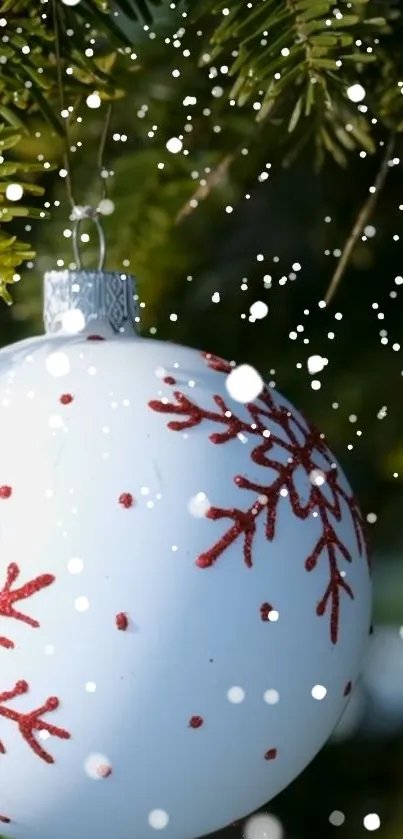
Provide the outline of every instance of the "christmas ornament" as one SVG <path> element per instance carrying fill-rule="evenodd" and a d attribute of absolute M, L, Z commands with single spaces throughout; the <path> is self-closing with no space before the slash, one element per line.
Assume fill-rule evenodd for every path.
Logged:
<path fill-rule="evenodd" d="M 44 336 L 16 344 L 0 352 L 0 719 L 0 831 L 13 839 L 111 839 L 151 839 L 159 830 L 168 839 L 189 839 L 212 832 L 254 811 L 290 783 L 322 747 L 343 712 L 355 681 L 370 625 L 370 577 L 361 515 L 347 481 L 322 437 L 281 394 L 264 385 L 253 402 L 243 403 L 228 394 L 232 365 L 212 355 L 134 335 L 131 325 L 138 317 L 130 276 L 82 269 L 51 272 L 45 276 Z"/>

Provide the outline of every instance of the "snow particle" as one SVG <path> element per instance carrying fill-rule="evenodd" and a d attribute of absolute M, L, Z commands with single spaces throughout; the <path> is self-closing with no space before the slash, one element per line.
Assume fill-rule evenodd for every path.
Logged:
<path fill-rule="evenodd" d="M 309 373 L 314 374 L 322 371 L 326 364 L 327 360 L 319 355 L 311 355 L 307 361 L 307 365 Z"/>
<path fill-rule="evenodd" d="M 82 572 L 84 563 L 82 559 L 80 558 L 70 558 L 67 564 L 67 567 L 68 571 L 72 574 L 78 574 Z"/>
<path fill-rule="evenodd" d="M 150 812 L 148 818 L 148 822 L 151 827 L 158 830 L 164 828 L 168 825 L 169 821 L 169 816 L 167 812 L 161 809 L 155 809 Z"/>
<path fill-rule="evenodd" d="M 276 690 L 272 689 L 268 689 L 270 690 L 266 690 L 263 696 L 264 700 L 267 704 L 272 705 L 277 704 L 279 700 L 279 694 Z"/>
<path fill-rule="evenodd" d="M 69 359 L 66 353 L 62 352 L 55 352 L 50 354 L 47 358 L 45 362 L 47 371 L 53 376 L 58 377 L 66 375 L 70 372 L 70 364 Z"/>
<path fill-rule="evenodd" d="M 329 819 L 330 824 L 337 827 L 342 826 L 345 821 L 345 817 L 343 813 L 341 811 L 335 810 L 330 814 Z"/>
<path fill-rule="evenodd" d="M 78 309 L 72 309 L 67 311 L 61 315 L 61 321 L 62 327 L 64 331 L 70 334 L 76 334 L 80 332 L 84 329 L 85 325 L 85 319 L 84 315 L 82 311 Z"/>
<path fill-rule="evenodd" d="M 250 314 L 253 318 L 257 319 L 263 319 L 267 315 L 269 310 L 268 306 L 265 302 L 261 301 L 255 301 L 250 307 Z"/>
<path fill-rule="evenodd" d="M 264 813 L 260 813 L 249 818 L 244 825 L 244 833 L 245 839 L 283 839 L 284 834 L 282 826 L 279 820 L 270 814 Z"/>
<path fill-rule="evenodd" d="M 309 479 L 312 485 L 317 486 L 321 486 L 326 482 L 326 477 L 323 471 L 316 468 L 311 471 L 309 475 Z"/>
<path fill-rule="evenodd" d="M 74 604 L 77 611 L 82 612 L 86 612 L 89 608 L 89 600 L 84 596 L 80 596 L 78 597 L 77 597 Z"/>
<path fill-rule="evenodd" d="M 179 138 L 173 137 L 167 141 L 166 146 L 167 149 L 170 153 L 175 154 L 179 153 L 182 149 L 183 145 L 182 141 Z"/>
<path fill-rule="evenodd" d="M 203 492 L 199 492 L 189 500 L 188 505 L 188 510 L 191 515 L 197 518 L 202 518 L 206 516 L 208 510 L 210 509 L 211 505 L 205 493 Z"/>
<path fill-rule="evenodd" d="M 240 704 L 245 698 L 245 691 L 241 687 L 237 686 L 233 686 L 228 690 L 227 695 L 228 700 L 233 704 Z"/>
<path fill-rule="evenodd" d="M 324 686 L 320 685 L 315 685 L 312 689 L 311 693 L 313 698 L 317 700 L 321 700 L 325 698 L 327 694 L 327 690 Z"/>
<path fill-rule="evenodd" d="M 371 813 L 373 814 L 368 814 L 364 817 L 363 822 L 364 827 L 369 831 L 374 831 L 380 828 L 381 822 L 379 816 L 375 813 Z"/>
<path fill-rule="evenodd" d="M 87 775 L 94 780 L 99 780 L 107 776 L 106 771 L 106 767 L 110 770 L 108 774 L 111 774 L 111 767 L 110 762 L 106 756 L 102 754 L 94 753 L 88 756 L 84 764 L 84 768 Z"/>
<path fill-rule="evenodd" d="M 259 395 L 264 387 L 264 383 L 260 375 L 254 368 L 247 364 L 243 364 L 233 369 L 228 375 L 226 379 L 226 387 L 229 394 L 234 400 L 245 404 L 254 401 Z"/>
<path fill-rule="evenodd" d="M 366 94 L 364 87 L 360 84 L 357 83 L 350 86 L 347 90 L 347 95 L 351 102 L 357 103 L 361 101 L 365 98 Z"/>
<path fill-rule="evenodd" d="M 101 105 L 101 100 L 99 94 L 96 92 L 94 92 L 88 96 L 86 100 L 86 102 L 87 106 L 91 109 L 96 109 L 100 107 Z"/>
<path fill-rule="evenodd" d="M 6 191 L 6 198 L 10 201 L 18 201 L 22 198 L 23 194 L 23 188 L 20 184 L 12 183 L 7 186 Z"/>
<path fill-rule="evenodd" d="M 109 199 L 102 199 L 99 205 L 98 206 L 98 212 L 105 216 L 113 214 L 113 213 L 115 209 L 115 205 L 113 201 Z"/>
<path fill-rule="evenodd" d="M 53 414 L 49 416 L 49 418 L 48 423 L 50 428 L 55 429 L 59 429 L 64 427 L 64 423 L 62 417 L 57 414 Z"/>

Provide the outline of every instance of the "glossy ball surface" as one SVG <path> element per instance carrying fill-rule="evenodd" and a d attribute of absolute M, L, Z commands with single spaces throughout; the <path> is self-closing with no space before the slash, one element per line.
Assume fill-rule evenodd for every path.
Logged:
<path fill-rule="evenodd" d="M 322 438 L 281 395 L 267 387 L 253 403 L 245 405 L 230 398 L 226 383 L 232 367 L 220 360 L 183 347 L 128 336 L 99 341 L 96 336 L 46 337 L 20 343 L 0 352 L 0 796 L 1 834 L 18 839 L 111 839 L 151 839 L 158 833 L 168 839 L 189 839 L 215 831 L 255 810 L 287 786 L 308 764 L 329 737 L 347 703 L 370 629 L 371 589 L 361 516 L 346 480 Z"/>

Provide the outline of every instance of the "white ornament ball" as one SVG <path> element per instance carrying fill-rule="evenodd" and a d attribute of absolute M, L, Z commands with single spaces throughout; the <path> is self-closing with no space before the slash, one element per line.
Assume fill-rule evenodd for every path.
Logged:
<path fill-rule="evenodd" d="M 101 333 L 53 334 L 20 343 L 0 352 L 0 753 L 0 833 L 15 839 L 111 839 L 152 839 L 158 831 L 167 839 L 188 839 L 210 833 L 252 812 L 281 791 L 306 767 L 330 735 L 344 709 L 357 674 L 370 626 L 371 588 L 361 515 L 345 478 L 322 438 L 280 394 L 266 387 L 252 404 L 232 400 L 225 385 L 232 365 L 190 349 L 124 334 L 114 336 Z"/>

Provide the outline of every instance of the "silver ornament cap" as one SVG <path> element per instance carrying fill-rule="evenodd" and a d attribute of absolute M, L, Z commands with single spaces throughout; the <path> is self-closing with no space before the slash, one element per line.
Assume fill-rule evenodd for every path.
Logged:
<path fill-rule="evenodd" d="M 73 246 L 77 270 L 53 270 L 45 273 L 44 279 L 43 312 L 44 327 L 47 334 L 61 333 L 66 334 L 88 333 L 97 330 L 105 335 L 118 334 L 134 334 L 134 324 L 139 321 L 139 309 L 134 277 L 125 273 L 105 271 L 106 245 L 103 229 L 97 212 L 88 206 L 74 208 L 71 218 L 73 222 Z M 92 221 L 96 226 L 99 239 L 99 262 L 97 270 L 83 269 L 79 245 L 79 231 L 81 223 L 86 219 Z"/>
<path fill-rule="evenodd" d="M 46 334 L 64 333 L 73 334 L 96 330 L 116 334 L 134 334 L 134 323 L 139 320 L 139 309 L 135 296 L 135 280 L 131 275 L 100 270 L 52 270 L 44 274 L 43 317 Z"/>

